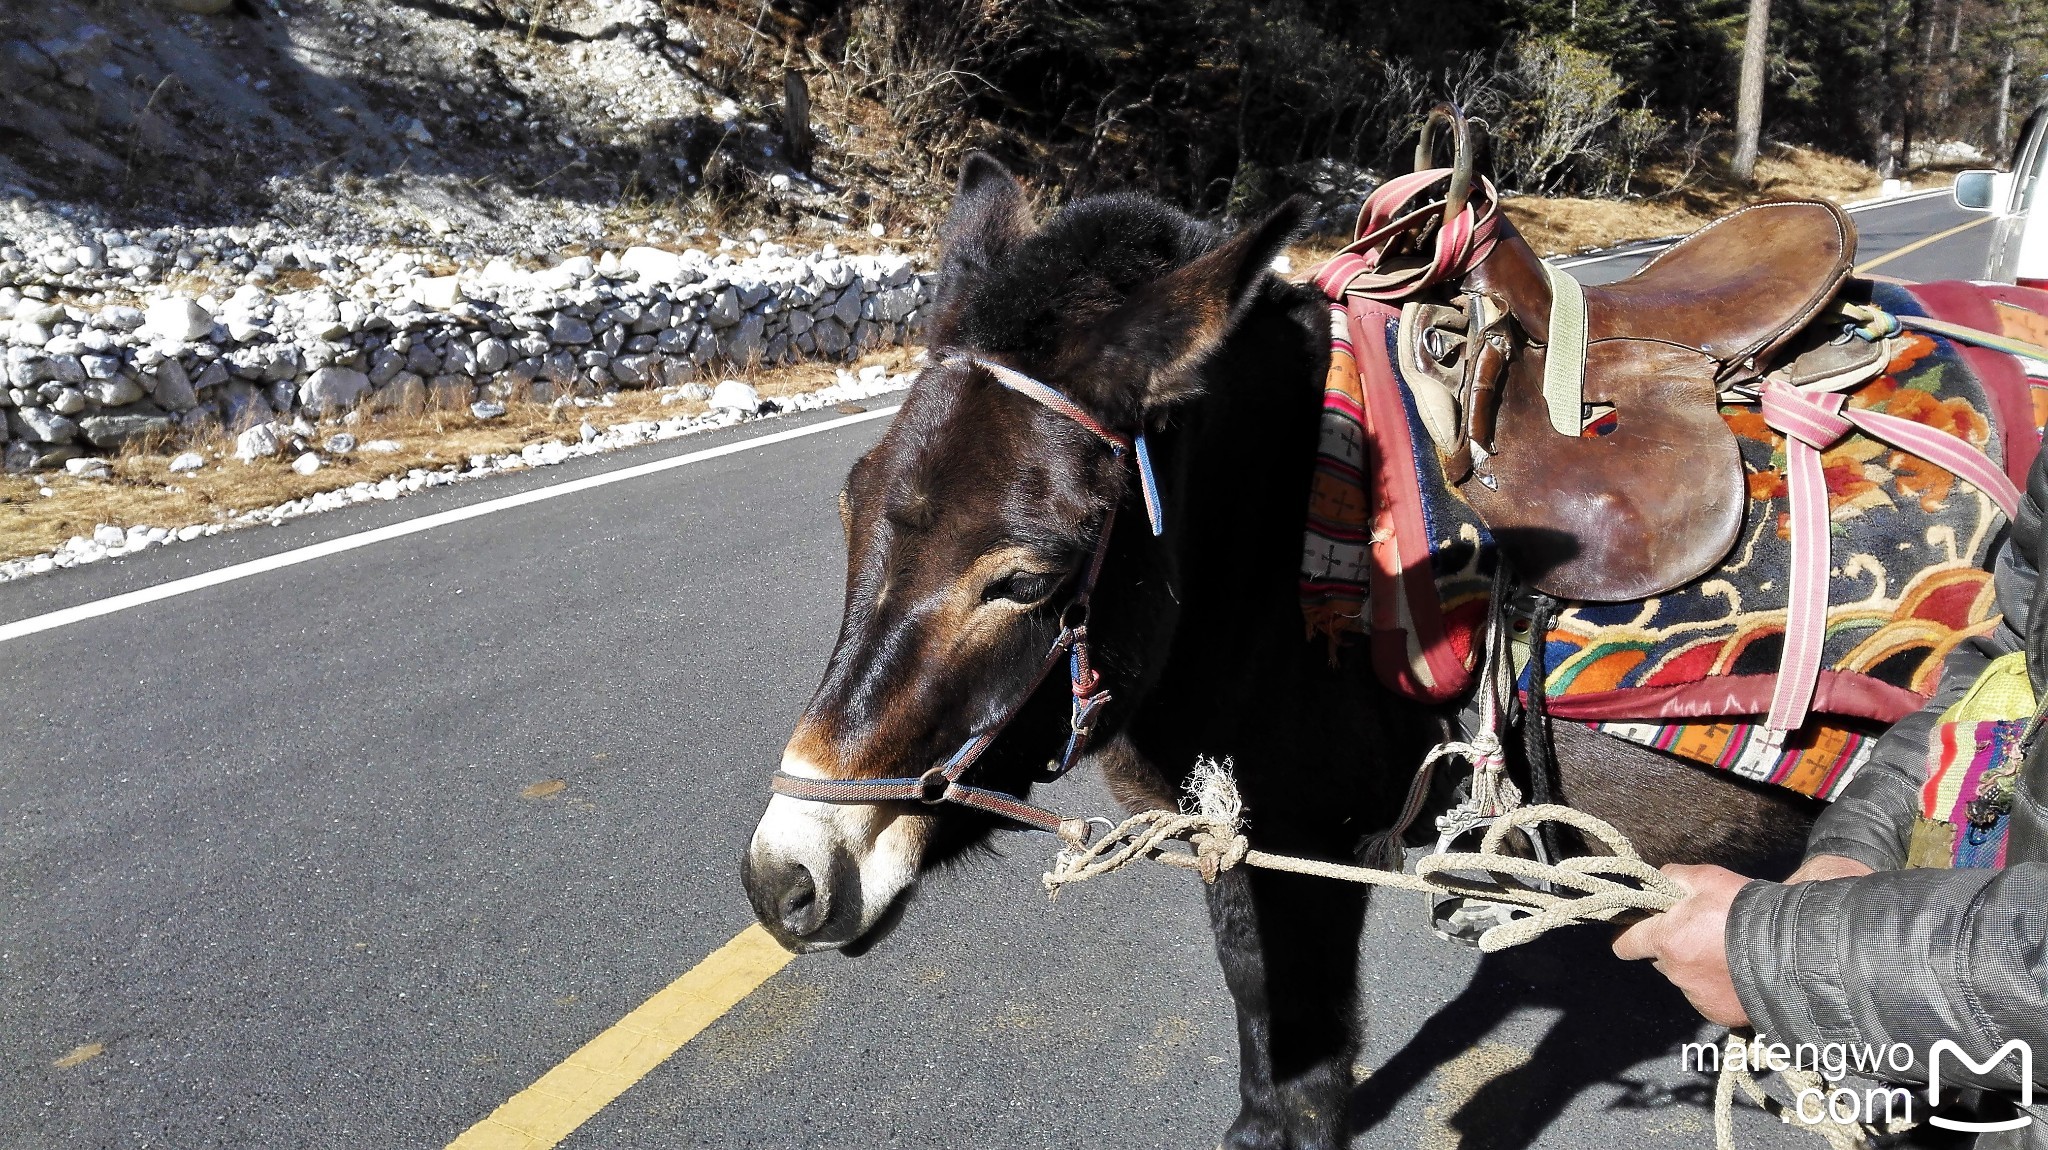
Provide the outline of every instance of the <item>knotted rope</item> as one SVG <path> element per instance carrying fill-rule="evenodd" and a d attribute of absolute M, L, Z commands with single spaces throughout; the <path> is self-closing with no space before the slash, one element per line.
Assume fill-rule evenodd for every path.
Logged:
<path fill-rule="evenodd" d="M 1519 807 L 1500 816 L 1487 828 L 1477 851 L 1442 851 L 1421 857 L 1412 873 L 1279 855 L 1251 848 L 1243 831 L 1243 803 L 1225 766 L 1203 759 L 1188 784 L 1189 808 L 1140 812 L 1091 843 L 1068 842 L 1042 880 L 1049 895 L 1147 858 L 1196 872 L 1208 883 L 1239 865 L 1432 895 L 1477 898 L 1527 908 L 1533 913 L 1484 931 L 1477 945 L 1489 954 L 1528 942 L 1558 927 L 1587 922 L 1610 923 L 1630 912 L 1661 913 L 1687 895 L 1684 888 L 1641 859 L 1625 836 L 1605 821 L 1567 806 L 1552 804 Z M 1759 1107 L 1825 1137 L 1833 1150 L 1862 1150 L 1871 1134 L 1892 1132 L 1834 1120 L 1823 1105 L 1817 1122 L 1767 1094 L 1735 1047 L 1753 1048 L 1754 1036 L 1742 1030 L 1727 1035 L 1715 1097 L 1716 1150 L 1734 1150 L 1733 1101 L 1738 1090 Z M 1509 836 L 1518 832 L 1532 839 L 1546 822 L 1570 827 L 1613 854 L 1573 857 L 1549 864 L 1505 852 Z M 1796 1093 L 1827 1089 L 1819 1073 L 1794 1068 L 1777 1072 Z M 1190 850 L 1169 849 L 1173 842 L 1184 842 Z"/>

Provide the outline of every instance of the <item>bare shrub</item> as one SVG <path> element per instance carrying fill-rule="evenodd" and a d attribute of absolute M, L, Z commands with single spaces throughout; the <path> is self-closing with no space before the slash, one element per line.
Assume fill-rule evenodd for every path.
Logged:
<path fill-rule="evenodd" d="M 1503 180 L 1530 193 L 1551 193 L 1569 186 L 1575 169 L 1589 165 L 1594 171 L 1611 160 L 1607 130 L 1616 118 L 1626 87 L 1607 61 L 1597 54 L 1575 47 L 1559 38 L 1536 38 L 1521 43 L 1507 56 L 1500 83 L 1510 96 L 1505 120 L 1496 133 L 1499 144 L 1497 169 Z"/>
<path fill-rule="evenodd" d="M 970 105 L 976 96 L 996 90 L 980 71 L 1025 29 L 1013 0 L 976 0 L 967 4 L 940 0 L 866 0 L 853 9 L 843 60 L 848 74 L 857 76 L 864 93 L 878 97 L 893 122 L 924 150 L 932 172 L 950 170 L 953 160 L 967 147 L 971 121 Z"/>

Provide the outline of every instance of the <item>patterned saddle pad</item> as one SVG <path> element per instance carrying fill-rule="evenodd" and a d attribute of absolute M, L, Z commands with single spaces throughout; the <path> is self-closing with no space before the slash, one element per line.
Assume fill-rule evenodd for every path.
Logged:
<path fill-rule="evenodd" d="M 1825 798 L 1837 792 L 1869 754 L 1876 732 L 1919 707 L 1935 691 L 1946 654 L 1997 623 L 1987 560 L 2006 523 L 1996 504 L 1948 472 L 1857 431 L 1822 453 L 1832 547 L 1823 667 L 1808 724 L 1781 742 L 1761 737 L 1784 641 L 1789 563 L 1785 442 L 1752 405 L 1729 405 L 1721 412 L 1740 440 L 1750 499 L 1741 541 L 1719 568 L 1667 594 L 1629 604 L 1568 604 L 1546 639 L 1546 696 L 1551 713 L 1708 765 Z M 1464 694 L 1473 680 L 1474 641 L 1487 613 L 1494 545 L 1481 520 L 1445 481 L 1397 363 L 1392 309 L 1363 324 L 1333 307 L 1334 339 L 1300 586 L 1308 628 L 1337 646 L 1363 636 L 1382 681 L 1419 701 L 1445 702 Z M 2029 377 L 2025 359 L 1908 330 L 1885 373 L 1850 392 L 1849 406 L 1901 417 L 1955 436 L 1983 452 L 2022 486 L 2048 420 L 2048 379 Z M 1874 282 L 1870 301 L 1893 314 L 1924 316 L 2048 344 L 2048 292 L 1957 283 L 1905 286 Z"/>

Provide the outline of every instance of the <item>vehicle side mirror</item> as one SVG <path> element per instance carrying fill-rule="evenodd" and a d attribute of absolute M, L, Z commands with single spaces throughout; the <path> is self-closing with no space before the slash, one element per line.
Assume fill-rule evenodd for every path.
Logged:
<path fill-rule="evenodd" d="M 1987 211 L 1993 208 L 1998 173 L 1990 170 L 1966 170 L 1957 175 L 1953 189 L 1954 201 L 1962 208 L 1979 211 Z"/>

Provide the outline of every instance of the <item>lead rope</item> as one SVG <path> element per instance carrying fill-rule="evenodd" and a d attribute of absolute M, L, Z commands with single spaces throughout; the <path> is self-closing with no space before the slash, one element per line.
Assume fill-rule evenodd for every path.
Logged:
<path fill-rule="evenodd" d="M 1610 923 L 1630 912 L 1662 913 L 1686 895 L 1683 888 L 1641 859 L 1625 836 L 1605 821 L 1565 805 L 1541 804 L 1510 810 L 1488 827 L 1478 851 L 1432 853 L 1419 859 L 1412 874 L 1252 850 L 1243 831 L 1243 802 L 1225 764 L 1201 759 L 1187 787 L 1190 809 L 1145 811 L 1132 816 L 1097 841 L 1060 851 L 1042 882 L 1052 898 L 1069 885 L 1107 874 L 1145 857 L 1197 873 L 1209 884 L 1238 865 L 1438 896 L 1480 897 L 1530 908 L 1534 914 L 1488 929 L 1477 942 L 1481 952 L 1491 953 L 1527 943 L 1556 928 L 1577 923 Z M 1873 1136 L 1902 1131 L 1909 1122 L 1880 1127 L 1834 1121 L 1823 1106 L 1821 1120 L 1812 1121 L 1767 1093 L 1743 1060 L 1730 1058 L 1737 1045 L 1756 1050 L 1754 1033 L 1742 1029 L 1727 1035 L 1715 1097 L 1716 1150 L 1735 1150 L 1732 1120 L 1734 1098 L 1738 1090 L 1760 1108 L 1823 1136 L 1834 1150 L 1862 1150 Z M 1507 838 L 1516 831 L 1534 837 L 1547 825 L 1568 826 L 1614 853 L 1609 856 L 1578 856 L 1549 864 L 1505 853 Z M 1794 1068 L 1777 1072 L 1796 1093 L 1827 1088 L 1819 1073 Z M 1171 842 L 1186 842 L 1190 851 L 1168 849 Z"/>

